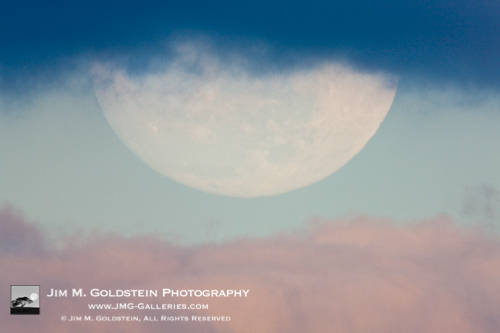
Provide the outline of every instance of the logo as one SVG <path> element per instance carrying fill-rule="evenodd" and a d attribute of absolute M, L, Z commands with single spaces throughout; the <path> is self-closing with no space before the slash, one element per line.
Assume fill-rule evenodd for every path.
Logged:
<path fill-rule="evenodd" d="M 40 296 L 40 286 L 36 285 L 11 285 L 11 292 L 10 311 L 11 315 L 39 315 L 40 313 L 39 294 Z"/>

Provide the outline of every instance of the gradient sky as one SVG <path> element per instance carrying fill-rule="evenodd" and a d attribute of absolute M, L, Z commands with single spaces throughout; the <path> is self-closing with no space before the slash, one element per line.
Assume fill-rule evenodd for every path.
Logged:
<path fill-rule="evenodd" d="M 500 139 L 500 64 L 499 4 L 491 1 L 412 1 L 307 3 L 291 2 L 236 4 L 229 2 L 211 2 L 209 8 L 202 4 L 162 2 L 138 5 L 124 1 L 99 4 L 90 2 L 67 4 L 56 2 L 49 6 L 29 4 L 6 6 L 0 16 L 0 104 L 0 201 L 14 206 L 48 227 L 49 232 L 102 230 L 129 235 L 154 232 L 182 242 L 197 242 L 271 233 L 298 228 L 314 216 L 331 217 L 362 214 L 388 217 L 407 221 L 447 213 L 465 222 L 494 226 L 500 185 L 498 143 Z M 253 72 L 279 71 L 309 65 L 321 60 L 342 60 L 363 71 L 382 71 L 399 76 L 399 87 L 389 115 L 365 149 L 338 172 L 319 183 L 278 196 L 244 199 L 208 194 L 179 184 L 155 172 L 126 148 L 108 125 L 96 100 L 90 75 L 90 67 L 94 61 L 111 61 L 120 64 L 136 75 L 154 71 L 157 64 L 168 60 L 171 55 L 169 45 L 178 41 L 209 42 L 222 59 L 229 54 L 257 54 L 258 61 L 249 65 Z"/>
<path fill-rule="evenodd" d="M 417 332 L 496 333 L 500 332 L 500 110 L 500 2 L 495 0 L 281 1 L 97 1 L 12 2 L 0 4 L 0 273 L 0 299 L 9 299 L 9 284 L 41 284 L 41 316 L 12 316 L 0 310 L 0 327 L 17 332 L 161 332 L 254 333 L 334 332 L 359 333 Z M 189 69 L 174 78 L 184 84 L 180 100 L 196 89 L 198 80 L 204 73 L 206 53 L 224 65 L 222 73 L 231 73 L 216 101 L 224 101 L 226 89 L 233 105 L 243 104 L 252 110 L 253 101 L 270 95 L 281 119 L 293 119 L 286 105 L 312 100 L 318 111 L 325 103 L 314 103 L 318 90 L 311 90 L 316 76 L 308 76 L 306 99 L 290 99 L 286 78 L 289 73 L 309 73 L 325 64 L 336 64 L 359 74 L 397 78 L 397 90 L 391 108 L 375 135 L 355 157 L 335 173 L 317 183 L 275 196 L 241 198 L 211 194 L 181 184 L 156 172 L 122 142 L 106 119 L 96 82 L 96 71 L 122 71 L 130 82 L 145 82 L 179 59 Z M 175 315 L 230 314 L 233 319 L 228 323 L 62 322 L 61 315 L 89 313 L 89 298 L 51 298 L 42 295 L 50 288 L 168 288 L 250 288 L 251 296 L 245 299 L 206 299 L 210 309 L 168 312 Z M 163 83 L 177 87 L 169 76 L 139 95 L 148 105 L 164 108 Z M 356 80 L 356 105 L 367 105 L 360 92 L 369 80 Z M 278 85 L 264 84 L 254 91 L 250 78 L 271 78 Z M 117 315 L 158 315 L 152 311 L 116 310 Z M 349 100 L 351 91 L 336 95 L 329 92 L 327 101 Z M 325 130 L 347 137 L 353 134 L 340 126 Z M 303 140 L 294 132 L 289 141 L 316 142 L 314 135 Z M 193 153 L 180 139 L 176 153 Z M 345 120 L 348 108 L 340 108 L 340 118 L 312 117 Z M 185 48 L 196 51 L 181 58 L 177 50 Z M 386 103 L 393 91 L 376 97 Z M 175 299 L 171 302 L 201 302 L 197 299 Z M 268 124 L 260 112 L 256 124 Z M 317 150 L 303 156 L 323 157 Z M 116 302 L 114 298 L 101 298 L 99 302 Z M 239 142 L 233 137 L 223 137 L 229 143 Z M 206 82 L 220 82 L 216 74 Z M 395 86 L 383 81 L 386 91 Z M 332 137 L 320 136 L 322 144 Z M 199 108 L 205 113 L 219 110 Z M 240 123 L 239 114 L 231 124 Z"/>

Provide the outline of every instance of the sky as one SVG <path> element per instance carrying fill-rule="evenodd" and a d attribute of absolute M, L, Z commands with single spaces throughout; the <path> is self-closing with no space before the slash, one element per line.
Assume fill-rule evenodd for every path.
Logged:
<path fill-rule="evenodd" d="M 0 268 L 13 267 L 1 283 L 42 281 L 41 285 L 67 285 L 84 273 L 99 271 L 98 277 L 79 278 L 82 285 L 134 285 L 142 279 L 143 285 L 160 286 L 163 274 L 181 285 L 185 276 L 194 284 L 225 285 L 234 277 L 254 287 L 259 297 L 241 305 L 218 304 L 216 309 L 234 309 L 235 321 L 228 326 L 176 326 L 179 332 L 243 332 L 247 329 L 263 332 L 327 331 L 330 326 L 346 332 L 399 332 L 404 324 L 407 332 L 496 332 L 500 326 L 491 309 L 497 307 L 500 209 L 500 2 L 485 0 L 358 1 L 254 2 L 88 1 L 2 4 L 0 10 L 0 238 Z M 238 155 L 238 147 L 277 146 L 290 142 L 305 146 L 290 169 L 267 165 L 260 149 L 253 156 L 259 165 Z M 249 197 L 205 190 L 211 186 L 195 186 L 202 179 L 228 185 L 232 194 L 250 193 Z M 53 320 L 58 310 L 52 305 L 41 328 L 50 333 L 65 329 Z M 317 105 L 342 105 L 333 119 L 314 111 Z M 270 317 L 256 305 L 265 300 L 282 311 Z M 307 132 L 300 126 L 314 122 L 317 114 L 325 132 Z M 233 130 L 250 118 L 263 132 Z M 46 273 L 30 273 L 31 281 L 22 281 L 27 267 L 48 267 Z M 340 162 L 329 157 L 336 148 L 347 156 Z M 115 272 L 105 266 L 108 255 L 119 264 Z M 164 136 L 154 135 L 160 126 L 173 123 Z M 246 313 L 265 318 L 259 324 L 248 320 Z M 368 118 L 382 104 L 379 121 Z M 280 188 L 267 184 L 277 178 L 284 180 Z M 429 313 L 427 304 L 438 304 L 440 311 Z M 276 149 L 278 159 L 293 153 Z M 13 329 L 19 322 L 1 316 Z M 169 109 L 168 123 L 157 116 Z M 238 264 L 239 260 L 254 262 L 250 268 Z M 142 122 L 153 130 L 145 137 Z M 344 292 L 335 288 L 337 283 L 346 283 Z M 161 329 L 128 326 L 139 331 Z M 299 130 L 286 132 L 280 123 Z M 387 314 L 399 310 L 398 321 Z M 363 298 L 363 290 L 372 296 L 372 302 Z M 333 70 L 335 81 L 324 81 Z M 167 146 L 169 155 L 156 153 Z M 335 141 L 321 140 L 335 133 Z M 307 146 L 308 139 L 322 144 Z M 262 276 L 273 276 L 268 285 Z M 276 136 L 266 136 L 273 127 Z M 151 272 L 147 278 L 138 272 Z"/>

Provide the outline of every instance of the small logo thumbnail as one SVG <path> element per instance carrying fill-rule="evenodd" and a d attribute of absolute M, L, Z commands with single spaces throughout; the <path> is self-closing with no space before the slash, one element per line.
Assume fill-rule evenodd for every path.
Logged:
<path fill-rule="evenodd" d="M 40 290 L 40 286 L 36 285 L 11 285 L 10 315 L 40 315 L 40 304 L 39 300 Z"/>

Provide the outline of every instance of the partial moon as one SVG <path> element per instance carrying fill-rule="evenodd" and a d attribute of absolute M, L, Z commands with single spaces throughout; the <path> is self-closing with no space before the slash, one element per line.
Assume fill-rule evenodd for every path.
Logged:
<path fill-rule="evenodd" d="M 240 197 L 252 197 L 274 195 L 309 185 L 325 178 L 339 169 L 361 150 L 377 130 L 389 110 L 395 95 L 396 87 L 394 78 L 383 74 L 361 73 L 347 66 L 335 63 L 328 63 L 309 68 L 284 73 L 258 74 L 250 73 L 237 64 L 224 63 L 215 57 L 186 54 L 181 55 L 160 70 L 139 76 L 132 76 L 123 71 L 100 66 L 96 68 L 96 97 L 110 125 L 125 144 L 155 170 L 181 183 L 207 192 Z"/>
<path fill-rule="evenodd" d="M 38 294 L 34 293 L 30 293 L 32 294 L 28 297 L 33 301 L 36 301 L 38 298 Z"/>

